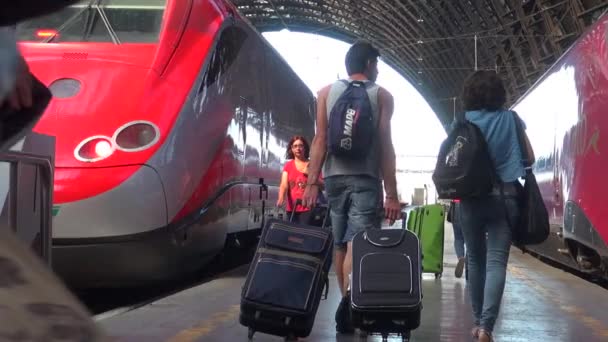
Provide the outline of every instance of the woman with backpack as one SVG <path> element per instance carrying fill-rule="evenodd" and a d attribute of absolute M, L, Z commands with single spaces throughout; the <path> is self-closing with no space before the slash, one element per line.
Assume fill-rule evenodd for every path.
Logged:
<path fill-rule="evenodd" d="M 468 286 L 471 300 L 475 325 L 471 333 L 478 341 L 493 342 L 492 333 L 499 311 L 505 285 L 507 265 L 512 239 L 511 224 L 517 222 L 519 215 L 518 198 L 521 186 L 517 179 L 524 176 L 523 155 L 519 144 L 516 120 L 520 120 L 521 126 L 525 131 L 525 124 L 515 113 L 504 108 L 506 100 L 506 92 L 502 81 L 494 71 L 476 71 L 465 82 L 463 92 L 463 100 L 466 119 L 479 128 L 487 143 L 487 148 L 495 170 L 498 180 L 488 195 L 460 199 L 459 217 L 467 249 Z M 533 151 L 524 130 L 527 154 L 533 159 Z"/>

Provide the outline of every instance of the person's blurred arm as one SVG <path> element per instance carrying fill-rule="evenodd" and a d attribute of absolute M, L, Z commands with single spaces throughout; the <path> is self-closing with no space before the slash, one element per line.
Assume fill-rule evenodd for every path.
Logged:
<path fill-rule="evenodd" d="M 32 93 L 33 81 L 27 63 L 18 50 L 16 42 L 16 30 L 14 26 L 0 27 L 0 35 L 2 35 L 0 47 L 5 53 L 0 61 L 2 64 L 1 69 L 2 87 L 8 87 L 4 97 L 0 98 L 0 109 L 6 105 L 15 110 L 19 110 L 23 108 L 27 108 L 32 106 Z"/>

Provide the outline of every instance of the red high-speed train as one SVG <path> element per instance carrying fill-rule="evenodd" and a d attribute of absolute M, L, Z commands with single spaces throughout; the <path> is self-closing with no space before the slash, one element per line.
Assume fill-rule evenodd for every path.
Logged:
<path fill-rule="evenodd" d="M 230 2 L 222 0 L 107 0 L 103 1 L 83 1 L 62 11 L 21 24 L 18 33 L 22 51 L 35 75 L 48 85 L 55 97 L 34 131 L 56 136 L 56 145 L 53 235 L 53 267 L 73 288 L 140 285 L 170 279 L 200 268 L 222 249 L 231 234 L 258 230 L 275 203 L 287 141 L 294 135 L 314 136 L 314 95 L 272 47 L 237 11 Z"/>
<path fill-rule="evenodd" d="M 591 27 L 578 40 L 558 61 L 513 107 L 522 117 L 527 125 L 527 131 L 537 157 L 534 169 L 549 213 L 552 226 L 552 235 L 543 245 L 527 247 L 544 256 L 584 272 L 608 279 L 608 216 L 605 212 L 608 208 L 608 179 L 603 172 L 608 169 L 608 15 L 604 15 Z"/>

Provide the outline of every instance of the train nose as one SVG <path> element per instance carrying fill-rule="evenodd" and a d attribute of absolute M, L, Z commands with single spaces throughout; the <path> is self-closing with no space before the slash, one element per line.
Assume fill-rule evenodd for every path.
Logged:
<path fill-rule="evenodd" d="M 100 240 L 119 237 L 123 238 L 137 234 L 142 234 L 166 226 L 168 221 L 166 201 L 162 183 L 158 174 L 152 167 L 145 165 L 134 165 L 121 167 L 101 168 L 69 168 L 56 168 L 55 197 L 64 200 L 60 204 L 56 199 L 55 216 L 53 222 L 53 238 L 58 242 L 64 239 L 87 239 Z M 106 184 L 113 184 L 110 189 L 102 189 Z M 93 191 L 94 193 L 86 194 L 82 191 Z M 128 175 L 124 180 L 121 178 Z"/>

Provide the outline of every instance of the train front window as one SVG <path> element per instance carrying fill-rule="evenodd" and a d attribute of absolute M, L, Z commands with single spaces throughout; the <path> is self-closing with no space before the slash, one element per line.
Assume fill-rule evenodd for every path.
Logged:
<path fill-rule="evenodd" d="M 17 27 L 17 33 L 19 41 L 30 41 L 46 43 L 77 42 L 108 42 L 117 44 L 126 43 L 154 43 L 158 42 L 161 27 L 166 7 L 167 0 L 87 0 L 68 7 L 58 12 L 21 23 Z"/>

